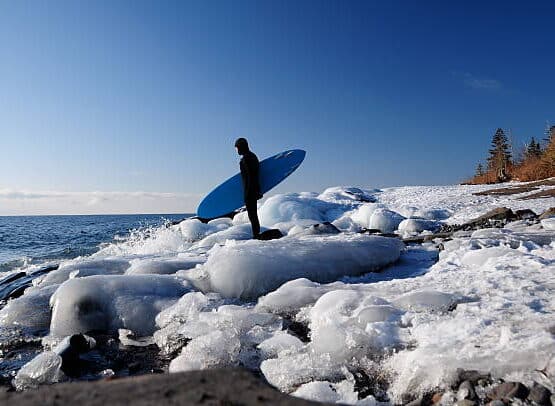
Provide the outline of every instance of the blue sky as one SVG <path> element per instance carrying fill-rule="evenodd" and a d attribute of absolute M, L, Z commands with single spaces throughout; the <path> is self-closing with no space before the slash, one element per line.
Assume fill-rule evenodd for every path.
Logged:
<path fill-rule="evenodd" d="M 0 147 L 0 214 L 124 212 L 192 212 L 202 195 L 239 169 L 233 142 L 237 136 L 247 137 L 260 159 L 291 147 L 307 149 L 306 162 L 276 192 L 317 190 L 340 184 L 374 187 L 416 184 L 450 184 L 471 176 L 478 161 L 483 160 L 496 127 L 510 128 L 516 144 L 541 136 L 547 120 L 555 121 L 554 100 L 555 32 L 553 28 L 554 2 L 491 2 L 245 1 L 153 2 L 5 1 L 0 3 Z"/>

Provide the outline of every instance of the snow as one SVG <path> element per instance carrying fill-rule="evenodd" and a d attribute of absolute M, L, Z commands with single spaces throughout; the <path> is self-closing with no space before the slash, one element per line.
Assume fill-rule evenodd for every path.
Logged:
<path fill-rule="evenodd" d="M 555 198 L 520 200 L 523 195 L 472 195 L 492 186 L 415 186 L 378 189 L 334 186 L 321 193 L 296 193 L 272 196 L 258 206 L 263 227 L 280 229 L 285 237 L 270 241 L 251 240 L 251 229 L 245 212 L 232 219 L 218 219 L 205 224 L 196 219 L 134 233 L 129 239 L 105 246 L 96 254 L 60 263 L 60 268 L 35 281 L 20 298 L 11 300 L 0 311 L 0 328 L 22 328 L 40 335 L 48 333 L 44 347 L 72 334 L 101 329 L 119 335 L 128 346 L 154 342 L 171 361 L 170 372 L 241 365 L 264 375 L 268 382 L 284 392 L 308 399 L 347 404 L 377 404 L 372 394 L 359 401 L 353 374 L 361 370 L 372 380 L 387 380 L 387 397 L 392 404 L 451 384 L 458 368 L 479 370 L 499 378 L 529 382 L 540 379 L 553 390 L 555 339 L 551 331 L 555 309 L 555 226 L 552 218 L 534 224 L 529 221 L 514 222 L 501 229 L 458 232 L 438 246 L 438 241 L 404 247 L 399 239 L 358 233 L 363 229 L 375 229 L 401 237 L 428 234 L 445 224 L 460 224 L 473 219 L 496 207 L 529 208 L 538 214 L 555 205 Z M 21 369 L 15 380 L 21 388 L 60 380 L 57 354 L 45 351 Z M 290 327 L 292 322 L 305 329 L 305 335 Z M 546 370 L 547 378 L 535 371 Z"/>

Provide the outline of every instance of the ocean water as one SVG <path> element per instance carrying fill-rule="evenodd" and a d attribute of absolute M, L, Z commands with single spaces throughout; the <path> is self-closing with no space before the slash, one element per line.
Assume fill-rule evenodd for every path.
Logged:
<path fill-rule="evenodd" d="M 138 214 L 134 215 L 90 215 L 68 216 L 0 216 L 0 273 L 23 266 L 51 262 L 62 259 L 69 259 L 94 253 L 104 244 L 127 238 L 131 232 L 144 228 L 161 225 L 165 222 L 179 220 L 192 215 L 190 214 Z"/>

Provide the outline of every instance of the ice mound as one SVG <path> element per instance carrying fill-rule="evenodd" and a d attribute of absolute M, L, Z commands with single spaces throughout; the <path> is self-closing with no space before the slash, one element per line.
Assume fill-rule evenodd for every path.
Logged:
<path fill-rule="evenodd" d="M 280 352 L 285 351 L 299 351 L 304 345 L 302 341 L 296 337 L 291 335 L 284 331 L 281 331 L 259 344 L 257 348 L 261 351 L 263 358 L 272 358 L 277 357 Z"/>
<path fill-rule="evenodd" d="M 433 208 L 425 209 L 412 206 L 403 206 L 398 209 L 400 214 L 407 218 L 412 218 L 430 220 L 444 220 L 450 217 L 451 215 L 450 211 L 445 209 Z"/>
<path fill-rule="evenodd" d="M 323 200 L 317 193 L 298 193 L 279 195 L 274 196 L 265 201 L 258 211 L 261 224 L 266 227 L 273 228 L 279 223 L 297 222 L 303 220 L 309 220 L 315 223 L 331 222 L 343 215 L 346 211 L 351 210 L 359 204 L 355 204 L 353 199 L 347 202 L 339 202 L 331 200 Z"/>
<path fill-rule="evenodd" d="M 376 406 L 376 401 L 372 394 L 363 399 L 358 400 L 358 394 L 354 389 L 355 385 L 353 380 L 344 380 L 338 383 L 334 383 L 327 381 L 316 381 L 307 383 L 302 385 L 290 395 L 313 401 L 331 403 L 338 403 L 346 405 L 353 405 Z"/>
<path fill-rule="evenodd" d="M 29 330 L 34 333 L 48 329 L 50 322 L 50 316 L 49 299 L 58 287 L 58 285 L 50 285 L 42 288 L 32 287 L 26 290 L 25 294 L 18 298 L 9 301 L 6 306 L 0 310 L 0 327 L 21 327 Z"/>
<path fill-rule="evenodd" d="M 398 227 L 398 231 L 402 234 L 408 235 L 415 234 L 419 234 L 425 231 L 435 232 L 439 230 L 441 226 L 439 222 L 432 220 L 410 218 L 404 220 L 400 223 Z"/>
<path fill-rule="evenodd" d="M 259 363 L 260 352 L 257 348 L 258 344 L 269 338 L 275 332 L 281 330 L 281 321 L 274 315 L 256 311 L 251 307 L 245 307 L 236 305 L 222 304 L 222 300 L 215 296 L 205 296 L 199 292 L 187 294 L 177 303 L 160 314 L 157 320 L 158 326 L 164 326 L 153 335 L 157 344 L 165 353 L 174 353 L 182 348 L 180 355 L 173 359 L 170 365 L 170 372 L 193 370 L 235 365 L 240 363 L 245 366 L 256 368 Z"/>
<path fill-rule="evenodd" d="M 423 311 L 433 312 L 438 311 L 447 311 L 458 302 L 462 299 L 456 295 L 430 290 L 420 290 L 418 291 L 410 292 L 401 296 L 394 300 L 394 304 L 400 308 L 418 312 Z"/>
<path fill-rule="evenodd" d="M 310 329 L 310 342 L 304 346 L 297 345 L 275 352 L 276 357 L 264 360 L 260 366 L 268 382 L 282 390 L 289 392 L 300 385 L 313 381 L 324 380 L 333 382 L 350 377 L 345 368 L 357 369 L 364 365 L 371 365 L 371 354 L 379 356 L 403 342 L 407 333 L 402 331 L 401 318 L 404 312 L 382 298 L 373 295 L 361 287 L 337 284 L 341 289 L 331 290 L 321 295 L 312 307 L 302 308 L 295 318 L 306 321 Z M 313 296 L 315 292 L 311 292 L 305 289 L 306 293 Z M 330 286 L 321 285 L 323 291 Z"/>
<path fill-rule="evenodd" d="M 322 200 L 346 202 L 372 202 L 376 201 L 376 197 L 374 195 L 382 191 L 379 189 L 363 189 L 356 187 L 331 187 L 323 191 L 318 197 L 318 198 Z"/>
<path fill-rule="evenodd" d="M 404 217 L 397 213 L 393 211 L 387 209 L 377 208 L 372 214 L 369 221 L 368 228 L 373 229 L 377 229 L 384 233 L 392 233 L 398 228 L 400 223 L 404 220 Z"/>
<path fill-rule="evenodd" d="M 209 235 L 226 229 L 232 226 L 233 224 L 232 220 L 227 218 L 222 218 L 213 220 L 207 223 L 203 223 L 197 219 L 188 219 L 181 222 L 177 226 L 183 235 L 188 241 L 193 242 L 200 240 Z"/>
<path fill-rule="evenodd" d="M 250 223 L 248 224 L 235 225 L 226 229 L 211 234 L 199 241 L 192 245 L 192 249 L 202 248 L 207 250 L 211 248 L 217 244 L 222 244 L 229 240 L 247 240 L 252 238 L 252 231 Z"/>
<path fill-rule="evenodd" d="M 128 329 L 139 335 L 151 335 L 155 329 L 155 317 L 160 311 L 174 303 L 191 288 L 181 280 L 171 276 L 159 275 L 122 275 L 120 276 L 93 276 L 85 278 L 71 279 L 63 283 L 50 299 L 52 310 L 52 318 L 50 327 L 52 335 L 59 337 L 96 330 L 100 330 L 117 332 L 120 328 Z"/>
<path fill-rule="evenodd" d="M 169 259 L 156 259 L 134 260 L 131 261 L 131 267 L 124 273 L 128 275 L 151 274 L 173 274 L 180 270 L 185 270 L 193 268 L 197 265 L 205 262 L 205 258 L 197 257 L 193 257 L 191 258 Z"/>
<path fill-rule="evenodd" d="M 35 388 L 41 384 L 49 384 L 58 382 L 63 375 L 60 369 L 62 364 L 62 360 L 61 356 L 54 352 L 46 351 L 39 354 L 33 359 L 23 366 L 18 372 L 14 380 L 14 385 L 16 389 L 20 391 L 30 388 Z"/>
<path fill-rule="evenodd" d="M 123 274 L 130 266 L 129 261 L 119 258 L 104 258 L 106 259 L 83 260 L 79 259 L 62 263 L 58 269 L 50 272 L 37 283 L 41 286 L 45 286 L 59 284 L 71 278 L 83 277 L 95 275 L 116 275 Z"/>
<path fill-rule="evenodd" d="M 305 278 L 300 278 L 285 283 L 275 290 L 259 298 L 256 306 L 258 309 L 275 313 L 289 315 L 297 313 L 303 307 L 314 304 L 321 296 L 331 290 L 337 289 L 337 285 L 344 286 L 340 283 L 326 285 L 322 285 L 316 282 L 311 281 Z"/>
<path fill-rule="evenodd" d="M 404 246 L 398 239 L 356 234 L 340 234 L 329 236 L 304 236 L 299 238 L 287 237 L 277 240 L 263 242 L 257 241 L 238 242 L 228 241 L 224 246 L 216 247 L 212 250 L 206 263 L 198 267 L 204 272 L 209 284 L 209 289 L 226 297 L 253 299 L 274 290 L 287 281 L 299 278 L 305 278 L 320 282 L 329 282 L 347 275 L 358 275 L 377 270 L 397 260 Z"/>

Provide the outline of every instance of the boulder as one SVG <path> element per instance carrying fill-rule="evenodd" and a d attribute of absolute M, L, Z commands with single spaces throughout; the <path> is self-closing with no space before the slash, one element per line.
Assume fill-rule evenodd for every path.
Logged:
<path fill-rule="evenodd" d="M 538 216 L 533 210 L 529 209 L 522 209 L 520 210 L 516 210 L 515 213 L 518 219 L 523 220 L 529 220 L 536 219 L 539 217 Z"/>
<path fill-rule="evenodd" d="M 534 383 L 532 387 L 528 396 L 528 400 L 532 401 L 542 406 L 551 406 L 551 392 L 546 388 L 538 383 Z"/>
<path fill-rule="evenodd" d="M 487 395 L 488 398 L 492 400 L 500 400 L 507 401 L 514 398 L 524 399 L 528 396 L 529 392 L 528 388 L 520 382 L 504 382 L 494 387 Z"/>
<path fill-rule="evenodd" d="M 271 229 L 261 232 L 258 239 L 261 240 L 266 241 L 268 240 L 279 239 L 283 237 L 283 235 L 279 229 Z"/>

